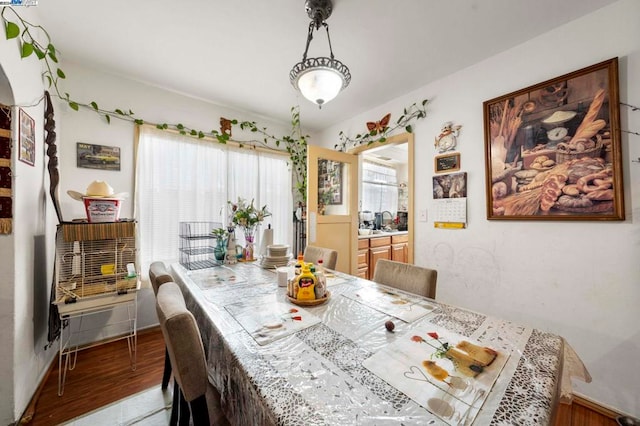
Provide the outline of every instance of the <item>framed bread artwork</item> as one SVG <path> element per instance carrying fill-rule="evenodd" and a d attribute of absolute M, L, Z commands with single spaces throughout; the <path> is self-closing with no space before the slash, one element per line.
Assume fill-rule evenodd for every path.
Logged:
<path fill-rule="evenodd" d="M 485 143 L 487 218 L 491 220 L 584 220 L 609 221 L 624 220 L 624 209 L 620 130 L 618 74 L 618 59 L 614 58 L 485 102 L 483 104 Z"/>

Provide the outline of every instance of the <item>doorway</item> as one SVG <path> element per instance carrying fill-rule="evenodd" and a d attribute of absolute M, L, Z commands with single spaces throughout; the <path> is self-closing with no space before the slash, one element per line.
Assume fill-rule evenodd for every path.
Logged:
<path fill-rule="evenodd" d="M 408 236 L 408 263 L 413 264 L 414 260 L 414 192 L 415 185 L 414 180 L 414 135 L 411 133 L 404 133 L 390 137 L 384 143 L 374 143 L 370 145 L 356 147 L 348 151 L 351 154 L 358 155 L 360 164 L 364 156 L 371 156 L 378 157 L 382 162 L 386 161 L 389 164 L 405 162 L 406 171 L 398 173 L 398 198 L 396 212 L 396 217 L 402 217 Z M 359 188 L 362 188 L 362 167 L 359 167 Z M 362 195 L 359 190 L 359 201 Z M 359 203 L 359 211 L 362 207 Z"/>

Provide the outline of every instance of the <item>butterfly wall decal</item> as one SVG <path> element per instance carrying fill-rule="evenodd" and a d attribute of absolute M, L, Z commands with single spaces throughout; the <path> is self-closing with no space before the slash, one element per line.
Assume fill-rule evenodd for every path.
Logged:
<path fill-rule="evenodd" d="M 374 122 L 367 122 L 366 124 L 369 131 L 372 135 L 383 133 L 388 127 L 391 115 L 392 114 L 388 113 L 381 120 Z"/>

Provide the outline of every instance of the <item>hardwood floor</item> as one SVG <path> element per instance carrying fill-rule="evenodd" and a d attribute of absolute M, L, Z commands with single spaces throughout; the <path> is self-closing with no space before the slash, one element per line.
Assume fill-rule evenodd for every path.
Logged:
<path fill-rule="evenodd" d="M 64 422 L 91 411 L 160 384 L 164 366 L 165 347 L 160 327 L 138 332 L 136 371 L 131 371 L 126 339 L 98 346 L 79 352 L 76 367 L 73 371 L 68 371 L 63 396 L 57 396 L 58 376 L 58 366 L 57 357 L 53 365 L 36 401 L 32 401 L 20 423 L 34 425 L 54 425 Z M 572 405 L 560 404 L 556 418 L 555 426 L 616 426 L 615 413 L 593 406 L 587 401 L 577 398 Z"/>
<path fill-rule="evenodd" d="M 58 360 L 57 355 L 54 363 L 36 401 L 32 401 L 20 424 L 41 425 L 55 425 L 160 384 L 162 379 L 164 365 L 165 347 L 160 327 L 156 327 L 138 332 L 137 341 L 137 356 L 136 369 L 132 372 L 126 340 L 120 340 L 80 351 L 78 354 L 76 367 L 67 373 L 63 396 L 58 396 Z"/>

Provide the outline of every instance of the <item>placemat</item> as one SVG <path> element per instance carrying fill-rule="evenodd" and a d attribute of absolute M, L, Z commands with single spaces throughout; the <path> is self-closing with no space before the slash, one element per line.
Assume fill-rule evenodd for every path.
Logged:
<path fill-rule="evenodd" d="M 230 285 L 244 283 L 248 280 L 244 276 L 224 266 L 219 266 L 217 267 L 194 271 L 189 274 L 193 280 L 201 289 L 205 290 L 221 286 L 232 288 Z"/>
<path fill-rule="evenodd" d="M 507 352 L 493 350 L 463 336 L 430 324 L 425 324 L 403 336 L 365 360 L 363 366 L 389 384 L 405 394 L 417 403 L 449 424 L 471 425 L 479 412 L 496 380 L 510 356 Z"/>
<path fill-rule="evenodd" d="M 393 291 L 377 287 L 363 287 L 342 293 L 343 296 L 351 299 L 384 313 L 409 323 L 421 318 L 433 311 L 436 308 L 423 298 L 398 291 Z"/>
<path fill-rule="evenodd" d="M 290 304 L 277 302 L 269 304 L 261 304 L 242 302 L 225 306 L 225 308 L 253 338 L 260 345 L 265 345 L 274 341 L 321 322 L 321 319 L 310 313 L 303 308 Z"/>

